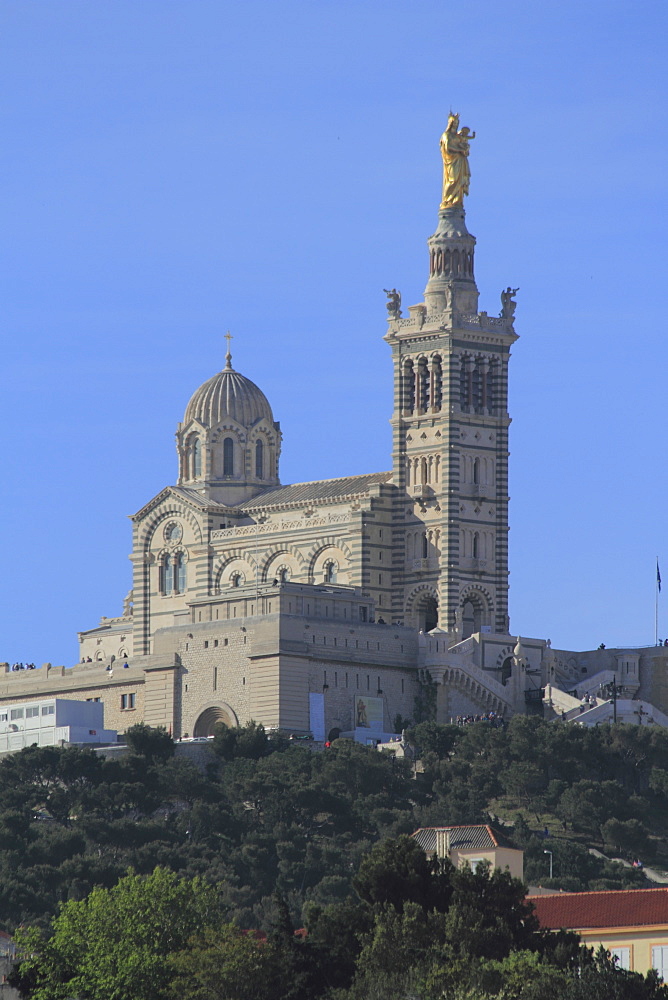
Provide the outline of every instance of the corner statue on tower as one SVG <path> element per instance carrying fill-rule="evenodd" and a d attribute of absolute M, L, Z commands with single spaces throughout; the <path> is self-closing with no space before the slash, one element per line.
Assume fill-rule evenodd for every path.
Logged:
<path fill-rule="evenodd" d="M 468 161 L 470 140 L 475 138 L 475 132 L 471 133 L 469 128 L 463 128 L 459 131 L 459 115 L 450 113 L 446 129 L 440 138 L 440 146 L 443 162 L 443 188 L 441 209 L 463 204 L 463 197 L 469 193 L 470 171 Z"/>

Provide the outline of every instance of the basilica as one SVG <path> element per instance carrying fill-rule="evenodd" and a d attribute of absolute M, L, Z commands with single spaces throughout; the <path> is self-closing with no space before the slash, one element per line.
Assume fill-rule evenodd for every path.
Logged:
<path fill-rule="evenodd" d="M 452 114 L 441 139 L 443 193 L 434 233 L 427 240 L 424 299 L 403 312 L 399 292 L 388 290 L 386 339 L 394 367 L 391 468 L 350 477 L 283 485 L 280 479 L 281 430 L 268 399 L 251 378 L 235 369 L 229 346 L 224 367 L 194 392 L 176 429 L 178 465 L 175 484 L 166 486 L 132 517 L 132 586 L 120 617 L 103 617 L 98 626 L 80 632 L 79 664 L 0 676 L 2 703 L 46 696 L 104 702 L 105 726 L 121 731 L 140 721 L 165 727 L 176 737 L 209 735 L 216 724 L 237 725 L 253 719 L 271 729 L 322 740 L 346 733 L 358 739 L 381 739 L 420 718 L 449 719 L 492 711 L 501 716 L 530 711 L 570 717 L 599 712 L 610 699 L 602 696 L 606 684 L 623 681 L 630 699 L 642 694 L 655 706 L 668 708 L 668 693 L 656 689 L 658 672 L 643 665 L 641 651 L 599 650 L 586 653 L 553 650 L 548 640 L 511 636 L 508 608 L 508 369 L 515 332 L 516 288 L 502 291 L 499 316 L 479 311 L 475 269 L 476 240 L 467 230 L 464 205 L 469 185 L 469 133 Z M 584 692 L 594 700 L 582 711 Z"/>

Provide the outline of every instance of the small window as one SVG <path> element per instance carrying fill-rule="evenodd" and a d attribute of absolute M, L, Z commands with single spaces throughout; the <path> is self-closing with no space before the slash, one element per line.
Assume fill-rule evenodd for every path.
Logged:
<path fill-rule="evenodd" d="M 171 555 L 166 555 L 161 566 L 161 571 L 160 590 L 165 595 L 170 595 L 173 590 L 173 563 Z"/>
<path fill-rule="evenodd" d="M 215 639 L 214 642 L 214 648 L 217 648 L 219 644 L 219 640 L 217 639 Z"/>
<path fill-rule="evenodd" d="M 228 638 L 225 638 L 224 641 L 224 646 L 228 646 L 228 642 L 229 642 Z"/>
<path fill-rule="evenodd" d="M 664 980 L 668 978 L 668 946 L 652 946 L 652 966 Z"/>
<path fill-rule="evenodd" d="M 55 714 L 55 705 L 47 705 L 42 707 L 41 712 L 42 716 L 47 716 Z M 99 700 L 98 698 L 94 700 Z"/>
<path fill-rule="evenodd" d="M 209 643 L 208 641 L 204 641 L 204 648 L 207 649 L 208 649 L 209 645 Z"/>
<path fill-rule="evenodd" d="M 26 718 L 33 718 L 39 716 L 39 706 L 31 707 L 26 708 L 25 714 Z"/>
<path fill-rule="evenodd" d="M 10 720 L 22 719 L 24 716 L 24 712 L 23 708 L 19 708 L 15 709 L 10 709 Z"/>
<path fill-rule="evenodd" d="M 366 607 L 360 605 L 359 610 L 359 617 L 362 622 L 367 622 L 368 618 L 368 611 Z"/>
<path fill-rule="evenodd" d="M 200 477 L 202 469 L 201 452 L 201 444 L 199 438 L 195 438 L 192 447 L 193 469 L 193 473 L 194 477 Z"/>
<path fill-rule="evenodd" d="M 0 713 L 0 722 L 6 722 L 8 719 L 8 713 L 4 712 L 5 713 Z"/>
<path fill-rule="evenodd" d="M 630 947 L 614 947 L 610 949 L 611 957 L 617 960 L 615 963 L 619 969 L 630 971 L 631 967 Z"/>
<path fill-rule="evenodd" d="M 135 700 L 136 696 L 135 693 L 130 693 L 121 695 L 121 709 L 124 710 L 135 709 Z"/>
<path fill-rule="evenodd" d="M 186 589 L 187 576 L 185 555 L 180 552 L 176 558 L 175 572 L 176 592 L 179 593 L 184 593 Z"/>
<path fill-rule="evenodd" d="M 264 449 L 262 440 L 257 440 L 255 448 L 255 466 L 256 464 L 255 474 L 257 479 L 264 479 Z"/>
<path fill-rule="evenodd" d="M 226 437 L 223 442 L 223 475 L 228 476 L 232 476 L 234 473 L 234 443 L 232 438 Z"/>

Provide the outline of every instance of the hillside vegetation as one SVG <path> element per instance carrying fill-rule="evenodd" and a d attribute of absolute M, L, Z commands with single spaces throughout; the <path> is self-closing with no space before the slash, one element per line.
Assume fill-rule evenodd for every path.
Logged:
<path fill-rule="evenodd" d="M 622 726 L 587 729 L 517 716 L 504 731 L 482 723 L 458 727 L 422 723 L 411 734 L 421 749 L 425 772 L 413 777 L 410 764 L 341 739 L 320 754 L 280 739 L 269 740 L 259 725 L 218 734 L 207 775 L 173 755 L 173 746 L 166 734 L 137 727 L 129 736 L 131 751 L 120 759 L 107 759 L 87 749 L 29 748 L 0 760 L 0 926 L 11 932 L 19 922 L 46 926 L 62 901 L 84 899 L 95 886 L 110 888 L 130 869 L 139 874 L 150 874 L 157 866 L 220 886 L 226 917 L 240 927 L 268 928 L 275 914 L 275 892 L 285 900 L 294 923 L 300 925 L 308 908 L 347 900 L 363 855 L 378 841 L 411 832 L 420 825 L 505 822 L 507 832 L 526 852 L 526 879 L 548 885 L 547 845 L 554 855 L 554 886 L 567 889 L 608 888 L 645 884 L 643 874 L 590 855 L 589 846 L 627 856 L 668 861 L 668 734 L 658 728 Z"/>

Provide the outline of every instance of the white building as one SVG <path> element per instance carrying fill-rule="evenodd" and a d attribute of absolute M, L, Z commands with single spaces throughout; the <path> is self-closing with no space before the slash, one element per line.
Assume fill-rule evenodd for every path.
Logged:
<path fill-rule="evenodd" d="M 32 745 L 49 746 L 68 744 L 87 744 L 116 743 L 117 731 L 104 729 L 104 706 L 100 700 L 82 701 L 51 698 L 43 700 L 6 704 L 0 704 L 0 753 L 18 750 Z"/>

